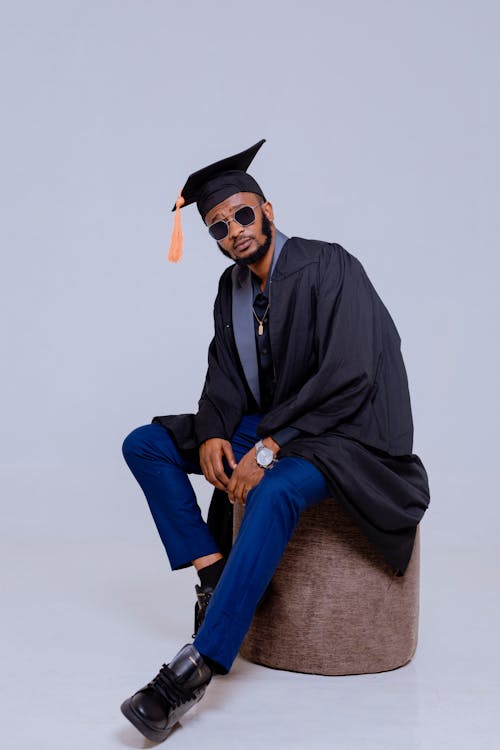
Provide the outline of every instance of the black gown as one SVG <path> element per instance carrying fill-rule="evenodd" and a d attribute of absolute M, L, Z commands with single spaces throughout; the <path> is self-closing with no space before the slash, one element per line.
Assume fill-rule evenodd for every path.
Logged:
<path fill-rule="evenodd" d="M 412 453 L 413 427 L 407 377 L 396 326 L 359 261 L 339 245 L 293 237 L 286 241 L 272 275 L 272 303 L 271 348 L 277 376 L 273 403 L 259 425 L 258 433 L 262 438 L 290 425 L 300 430 L 302 435 L 283 446 L 278 457 L 293 455 L 308 459 L 322 471 L 332 494 L 395 570 L 403 575 L 410 559 L 417 526 L 430 502 L 427 474 L 419 457 Z M 197 413 L 153 418 L 167 428 L 181 450 L 196 450 L 203 441 L 214 436 L 229 440 L 244 414 L 252 410 L 252 399 L 240 362 L 232 328 L 232 265 L 221 275 L 214 311 L 215 334 L 209 348 L 207 374 Z M 231 544 L 231 505 L 223 493 L 215 492 L 207 520 L 224 553 Z"/>

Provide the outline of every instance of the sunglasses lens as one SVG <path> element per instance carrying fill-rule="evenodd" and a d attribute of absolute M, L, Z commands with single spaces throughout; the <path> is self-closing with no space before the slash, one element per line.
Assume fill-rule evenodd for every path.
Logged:
<path fill-rule="evenodd" d="M 253 207 L 249 206 L 243 206 L 234 213 L 234 220 L 242 226 L 247 226 L 253 223 L 256 217 Z M 229 232 L 228 225 L 225 221 L 217 221 L 208 228 L 209 233 L 216 241 L 220 241 L 226 238 Z"/>
<path fill-rule="evenodd" d="M 242 226 L 246 226 L 249 225 L 255 221 L 255 214 L 254 209 L 250 206 L 243 206 L 236 211 L 234 215 L 235 220 Z"/>
<path fill-rule="evenodd" d="M 227 224 L 223 221 L 219 221 L 209 226 L 209 233 L 216 241 L 220 241 L 226 237 L 228 233 L 228 229 Z"/>

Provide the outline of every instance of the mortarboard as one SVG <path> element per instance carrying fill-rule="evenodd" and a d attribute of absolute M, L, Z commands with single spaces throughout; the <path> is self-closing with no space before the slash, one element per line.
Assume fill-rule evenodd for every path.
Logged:
<path fill-rule="evenodd" d="M 182 253 L 182 233 L 180 213 L 180 208 L 196 202 L 199 212 L 203 219 L 210 209 L 227 198 L 239 192 L 251 192 L 265 197 L 260 187 L 254 178 L 246 172 L 258 151 L 266 140 L 262 139 L 251 147 L 234 155 L 224 158 L 193 173 L 189 176 L 172 210 L 175 211 L 174 224 L 168 259 L 176 263 L 180 258 Z"/>

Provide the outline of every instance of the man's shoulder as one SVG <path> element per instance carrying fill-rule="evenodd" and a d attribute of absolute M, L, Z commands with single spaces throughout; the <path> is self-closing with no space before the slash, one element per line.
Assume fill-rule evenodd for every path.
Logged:
<path fill-rule="evenodd" d="M 277 262 L 274 277 L 286 276 L 300 270 L 310 264 L 317 264 L 322 263 L 328 266 L 342 266 L 348 258 L 357 260 L 339 243 L 293 236 L 287 238 Z M 234 274 L 242 270 L 237 264 L 233 263 L 224 269 L 219 279 L 218 288 L 218 294 L 228 294 L 233 284 Z"/>
<path fill-rule="evenodd" d="M 338 243 L 329 241 L 292 236 L 287 241 L 285 245 L 287 252 L 291 254 L 299 254 L 316 259 L 326 254 L 338 254 L 347 253 L 344 247 Z"/>
<path fill-rule="evenodd" d="M 341 261 L 344 255 L 348 254 L 346 250 L 338 243 L 292 236 L 286 242 L 278 262 L 276 272 L 284 274 L 288 274 L 298 270 L 309 264 L 319 264 L 324 262 Z"/>

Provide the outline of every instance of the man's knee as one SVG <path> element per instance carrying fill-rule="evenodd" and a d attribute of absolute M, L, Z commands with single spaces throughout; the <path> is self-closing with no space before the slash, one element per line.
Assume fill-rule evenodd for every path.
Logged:
<path fill-rule="evenodd" d="M 159 437 L 164 438 L 157 428 L 166 432 L 161 426 L 154 424 L 146 424 L 135 429 L 124 439 L 122 447 L 122 452 L 125 460 L 129 465 L 137 458 L 151 457 L 155 452 L 155 446 L 158 442 Z"/>
<path fill-rule="evenodd" d="M 259 513 L 268 516 L 270 524 L 275 519 L 290 522 L 297 522 L 303 507 L 303 498 L 291 477 L 286 475 L 277 476 L 277 473 L 272 476 L 272 469 L 268 474 L 266 473 L 261 481 L 247 496 L 247 505 L 258 507 Z"/>

